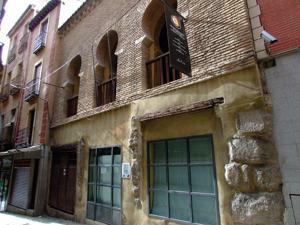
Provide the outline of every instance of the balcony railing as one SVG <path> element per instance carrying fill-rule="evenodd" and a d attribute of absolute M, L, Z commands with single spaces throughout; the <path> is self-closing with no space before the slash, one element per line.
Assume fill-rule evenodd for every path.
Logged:
<path fill-rule="evenodd" d="M 19 130 L 17 136 L 16 134 L 15 147 L 17 148 L 21 148 L 28 147 L 30 145 L 29 140 L 29 128 L 27 127 Z"/>
<path fill-rule="evenodd" d="M 176 70 L 174 68 L 170 67 L 169 60 L 169 52 L 166 53 L 151 60 L 147 62 L 146 63 L 147 72 L 148 78 L 148 87 L 151 88 L 164 84 L 165 84 L 170 82 L 181 78 L 181 74 Z"/>
<path fill-rule="evenodd" d="M 15 94 L 19 93 L 21 85 L 21 75 L 17 75 L 16 77 L 11 80 L 11 84 L 9 88 L 10 95 L 17 95 Z"/>
<path fill-rule="evenodd" d="M 74 97 L 73 97 L 67 100 L 67 117 L 70 117 L 77 114 L 78 100 L 78 96 Z"/>
<path fill-rule="evenodd" d="M 19 49 L 18 47 L 18 52 L 19 54 L 23 52 L 27 47 L 28 43 L 28 39 L 29 35 L 27 32 L 26 34 L 24 34 L 22 38 L 20 40 Z"/>
<path fill-rule="evenodd" d="M 10 125 L 5 127 L 1 129 L 0 146 L 0 151 L 5 151 L 13 148 L 13 132 L 14 126 L 12 125 Z"/>
<path fill-rule="evenodd" d="M 26 102 L 29 102 L 35 99 L 39 96 L 40 86 L 40 79 L 34 79 L 28 83 L 27 84 L 26 86 L 25 99 Z"/>
<path fill-rule="evenodd" d="M 8 64 L 12 62 L 16 57 L 16 50 L 17 46 L 13 46 L 9 51 L 8 53 L 7 62 Z"/>
<path fill-rule="evenodd" d="M 9 96 L 9 90 L 10 92 L 9 88 L 10 90 L 10 84 L 5 84 L 7 85 L 4 85 L 1 91 L 0 96 L 0 102 L 4 102 L 8 100 Z"/>
<path fill-rule="evenodd" d="M 43 33 L 40 33 L 38 37 L 34 40 L 33 47 L 33 53 L 36 54 L 45 47 L 46 41 L 46 37 L 47 33 L 45 32 L 41 32 Z"/>
<path fill-rule="evenodd" d="M 97 85 L 98 96 L 97 97 L 97 106 L 101 106 L 107 104 L 116 100 L 116 77 L 114 77 L 109 80 L 102 82 Z"/>

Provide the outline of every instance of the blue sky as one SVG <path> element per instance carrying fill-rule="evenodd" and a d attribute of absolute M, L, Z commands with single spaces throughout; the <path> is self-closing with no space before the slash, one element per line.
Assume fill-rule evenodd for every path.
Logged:
<path fill-rule="evenodd" d="M 5 44 L 2 57 L 4 64 L 6 61 L 7 53 L 9 45 L 9 39 L 7 38 L 7 34 L 8 32 L 19 18 L 28 6 L 30 4 L 31 4 L 35 5 L 37 9 L 41 9 L 49 0 L 8 0 L 8 1 L 5 7 L 6 12 L 1 25 L 0 36 L 0 41 L 4 43 Z M 63 4 L 62 4 L 60 20 L 59 25 L 62 25 L 76 10 L 85 0 L 62 0 Z"/>

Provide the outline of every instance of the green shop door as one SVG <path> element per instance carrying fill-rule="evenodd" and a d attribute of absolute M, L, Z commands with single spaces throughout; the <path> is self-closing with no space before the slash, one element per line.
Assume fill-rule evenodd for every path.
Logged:
<path fill-rule="evenodd" d="M 87 216 L 88 219 L 101 222 L 102 223 L 110 225 L 122 225 L 121 218 L 121 151 L 120 147 L 108 147 L 106 148 L 96 148 L 90 149 L 89 164 L 88 191 Z"/>

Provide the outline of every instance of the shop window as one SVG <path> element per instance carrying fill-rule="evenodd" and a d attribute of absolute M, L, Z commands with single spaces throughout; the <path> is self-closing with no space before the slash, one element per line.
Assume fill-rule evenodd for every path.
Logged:
<path fill-rule="evenodd" d="M 187 221 L 194 224 L 208 224 L 213 225 L 218 224 L 218 208 L 217 197 L 216 180 L 214 168 L 212 136 L 200 136 L 198 137 L 184 138 L 168 140 L 150 142 L 148 146 L 148 176 L 149 206 L 150 214 L 153 215 L 181 221 Z"/>
<path fill-rule="evenodd" d="M 115 101 L 116 97 L 117 67 L 118 58 L 115 54 L 116 49 L 118 44 L 118 36 L 116 31 L 111 30 L 102 38 L 97 48 L 96 56 L 97 56 L 98 63 L 95 69 L 96 94 L 96 106 L 101 106 L 109 103 Z"/>
<path fill-rule="evenodd" d="M 81 58 L 78 54 L 71 62 L 68 68 L 68 80 L 69 88 L 66 89 L 67 101 L 67 117 L 69 117 L 77 114 L 78 104 L 78 100 L 80 83 L 80 79 L 79 75 L 81 68 Z"/>
<path fill-rule="evenodd" d="M 148 39 L 152 41 L 144 47 L 144 52 L 146 65 L 147 77 L 147 88 L 152 88 L 164 84 L 168 83 L 181 78 L 181 73 L 170 66 L 169 57 L 168 35 L 165 21 L 165 17 L 164 6 L 161 0 L 153 0 L 147 8 L 143 17 L 143 29 L 145 32 Z M 177 0 L 170 0 L 166 2 L 175 8 L 177 7 Z"/>
<path fill-rule="evenodd" d="M 87 218 L 93 220 L 112 225 L 121 225 L 121 156 L 121 149 L 118 147 L 111 147 L 107 148 L 90 149 L 89 165 L 88 188 Z"/>

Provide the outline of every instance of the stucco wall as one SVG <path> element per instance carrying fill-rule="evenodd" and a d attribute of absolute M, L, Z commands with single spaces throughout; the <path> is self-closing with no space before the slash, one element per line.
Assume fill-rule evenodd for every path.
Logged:
<path fill-rule="evenodd" d="M 300 69 L 300 56 L 299 52 L 295 52 L 278 57 L 276 57 L 276 66 L 265 70 L 265 75 L 267 82 L 267 87 L 271 94 L 272 98 L 274 113 L 274 136 L 279 156 L 279 160 L 283 176 L 283 191 L 285 199 L 286 208 L 286 224 L 291 225 L 295 224 L 294 219 L 295 217 L 298 225 L 300 223 L 300 207 L 299 209 L 300 200 L 300 196 L 292 196 L 293 200 L 292 202 L 289 194 L 300 194 L 300 122 L 300 103 L 299 99 L 300 87 L 300 77 L 299 73 Z M 294 204 L 294 213 L 292 208 Z"/>
<path fill-rule="evenodd" d="M 195 102 L 223 96 L 225 100 L 225 104 L 213 110 L 213 109 L 173 116 L 142 123 L 142 127 L 141 134 L 143 143 L 141 147 L 142 157 L 140 184 L 140 199 L 142 208 L 137 207 L 134 195 L 132 191 L 132 180 L 123 180 L 122 191 L 122 201 L 123 223 L 127 225 L 152 225 L 166 224 L 160 219 L 155 219 L 148 216 L 146 158 L 146 142 L 150 140 L 177 137 L 184 137 L 194 135 L 213 134 L 216 164 L 219 201 L 219 207 L 221 224 L 235 224 L 231 211 L 232 189 L 227 183 L 224 176 L 225 171 L 224 167 L 229 161 L 229 154 L 227 145 L 227 141 L 236 133 L 236 117 L 239 110 L 251 108 L 260 101 L 261 93 L 260 85 L 256 68 L 252 67 L 247 69 L 183 88 L 168 92 L 162 95 L 133 102 L 130 106 L 126 106 L 110 111 L 105 112 L 64 125 L 52 129 L 52 145 L 58 146 L 77 142 L 84 140 L 84 145 L 85 163 L 80 165 L 80 169 L 84 171 L 82 176 L 77 176 L 79 179 L 76 189 L 80 191 L 80 198 L 76 200 L 75 218 L 79 221 L 85 222 L 88 171 L 87 168 L 89 147 L 94 146 L 102 147 L 116 145 L 120 145 L 122 149 L 123 162 L 127 162 L 132 163 L 133 156 L 130 150 L 130 135 L 132 131 L 131 122 L 131 118 L 140 116 L 151 112 L 164 111 L 169 107 L 181 105 L 187 105 Z M 179 224 L 181 223 L 170 222 L 167 224 Z M 88 224 L 94 224 L 89 219 Z"/>

